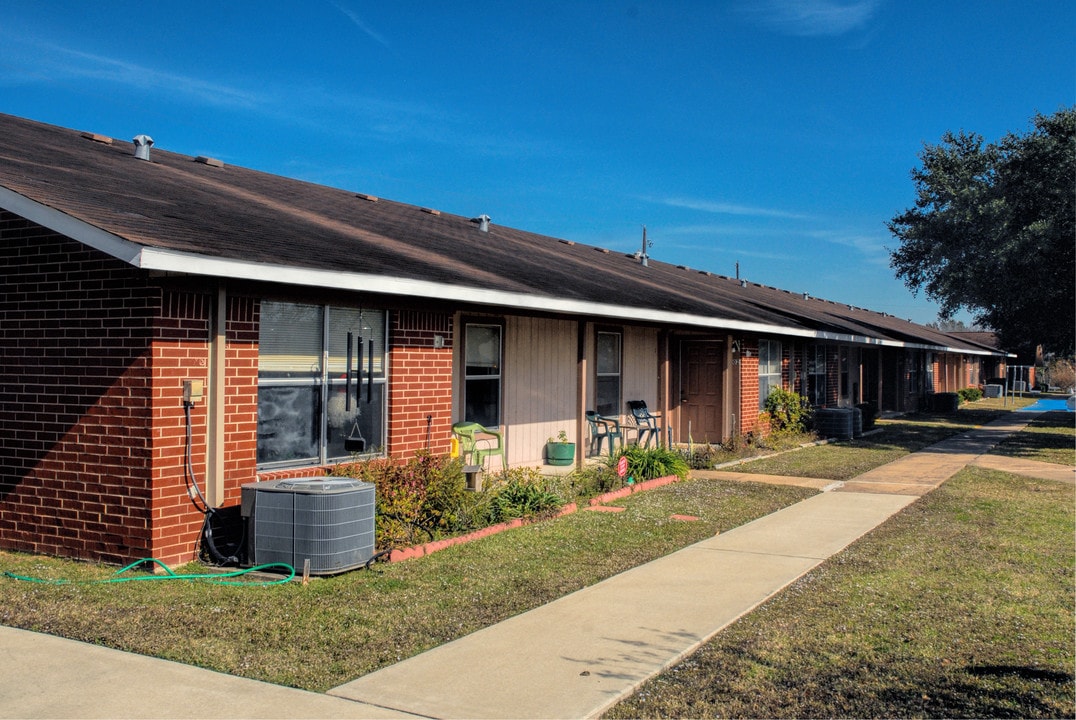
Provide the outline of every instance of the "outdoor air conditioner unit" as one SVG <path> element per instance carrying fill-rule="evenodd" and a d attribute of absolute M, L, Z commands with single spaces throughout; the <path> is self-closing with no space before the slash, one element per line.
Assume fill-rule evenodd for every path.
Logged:
<path fill-rule="evenodd" d="M 320 477 L 269 481 L 242 485 L 241 513 L 246 527 L 246 559 L 250 566 L 284 562 L 302 573 L 307 560 L 310 574 L 335 574 L 362 566 L 375 554 L 375 486 L 371 483 L 345 478 Z"/>
<path fill-rule="evenodd" d="M 813 418 L 815 430 L 824 437 L 831 438 L 852 439 L 855 433 L 855 414 L 852 408 L 820 408 L 815 410 Z M 862 415 L 860 413 L 860 428 L 862 427 L 861 422 Z"/>

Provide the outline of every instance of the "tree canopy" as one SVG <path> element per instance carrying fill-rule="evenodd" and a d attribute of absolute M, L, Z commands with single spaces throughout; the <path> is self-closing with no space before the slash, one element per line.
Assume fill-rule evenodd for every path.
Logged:
<path fill-rule="evenodd" d="M 1008 134 L 996 143 L 984 144 L 982 136 L 962 131 L 945 133 L 939 145 L 926 144 L 920 155 L 922 165 L 911 172 L 916 191 L 916 204 L 886 223 L 901 245 L 890 254 L 892 267 L 913 293 L 922 289 L 942 306 L 938 317 L 946 321 L 963 308 L 971 313 L 977 325 L 995 330 L 1005 350 L 1031 350 L 1040 343 L 1047 352 L 1072 353 L 1076 326 L 1076 107 L 1032 118 L 1033 128 L 1025 134 Z"/>

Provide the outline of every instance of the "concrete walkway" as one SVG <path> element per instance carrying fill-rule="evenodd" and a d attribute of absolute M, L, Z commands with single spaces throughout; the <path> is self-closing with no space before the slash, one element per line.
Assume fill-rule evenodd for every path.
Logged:
<path fill-rule="evenodd" d="M 1021 428 L 1031 417 L 1017 415 L 946 441 L 843 483 L 826 483 L 827 492 L 523 614 L 331 690 L 327 695 L 283 688 L 172 663 L 9 628 L 0 628 L 0 717 L 38 718 L 155 717 L 182 718 L 343 718 L 578 718 L 598 716 L 651 676 L 689 654 L 709 638 L 972 462 L 989 466 L 1006 460 L 981 456 L 1005 436 Z M 1072 469 L 1020 461 L 1023 474 L 1057 473 L 1057 481 L 1072 482 Z M 728 473 L 742 481 L 753 476 Z"/>

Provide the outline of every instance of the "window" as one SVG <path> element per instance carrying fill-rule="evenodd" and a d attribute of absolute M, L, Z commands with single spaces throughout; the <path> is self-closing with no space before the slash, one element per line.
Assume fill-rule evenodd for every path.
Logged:
<path fill-rule="evenodd" d="M 759 405 L 760 409 L 764 408 L 766 399 L 773 388 L 782 388 L 781 377 L 781 342 L 772 340 L 759 340 Z"/>
<path fill-rule="evenodd" d="M 927 352 L 926 357 L 925 372 L 926 392 L 931 393 L 935 392 L 935 354 Z"/>
<path fill-rule="evenodd" d="M 465 355 L 464 400 L 464 420 L 492 428 L 500 425 L 502 330 L 501 325 L 471 323 L 465 325 L 464 351 Z"/>
<path fill-rule="evenodd" d="M 826 397 L 827 385 L 826 350 L 825 346 L 817 345 L 808 348 L 806 360 L 807 368 L 807 397 L 811 405 L 817 407 L 824 406 L 827 402 Z"/>
<path fill-rule="evenodd" d="M 385 312 L 379 311 L 266 301 L 262 302 L 259 342 L 257 461 L 259 467 L 317 464 L 350 457 L 354 452 L 372 454 L 384 447 L 386 367 L 385 358 Z"/>
<path fill-rule="evenodd" d="M 921 353 L 906 352 L 907 385 L 905 393 L 915 395 L 921 393 L 921 383 L 922 369 L 924 362 L 924 357 Z"/>
<path fill-rule="evenodd" d="M 621 334 L 616 332 L 608 332 L 598 331 L 597 336 L 596 359 L 596 396 L 595 400 L 596 410 L 600 415 L 616 416 L 620 414 L 621 400 Z"/>

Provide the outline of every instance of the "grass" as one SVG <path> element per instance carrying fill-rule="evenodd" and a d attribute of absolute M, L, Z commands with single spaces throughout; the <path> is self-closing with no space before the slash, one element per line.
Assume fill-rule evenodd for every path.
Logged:
<path fill-rule="evenodd" d="M 719 637 L 724 650 L 703 651 L 627 705 L 614 710 L 614 716 L 738 714 L 752 716 L 804 715 L 1072 715 L 1073 488 L 970 469 Z M 288 585 L 231 587 L 183 581 L 58 585 L 33 584 L 0 577 L 0 623 L 91 642 L 280 684 L 322 691 L 803 499 L 814 491 L 750 483 L 688 481 L 624 498 L 622 514 L 582 512 L 445 550 L 422 559 Z M 952 417 L 924 416 L 882 423 L 883 432 L 860 441 L 811 448 L 746 466 L 789 461 L 793 476 L 826 470 L 822 477 L 844 478 L 989 420 L 1005 409 L 975 405 Z M 31 576 L 87 581 L 107 578 L 116 568 L 0 551 L 0 570 Z M 1067 445 L 1071 462 L 1073 428 L 1044 414 L 1037 424 L 1008 443 L 1018 453 L 1050 452 Z M 692 675 L 703 679 L 670 695 L 669 706 L 648 704 Z M 736 705 L 762 687 L 757 704 Z M 672 514 L 697 516 L 699 522 L 672 521 Z"/>
<path fill-rule="evenodd" d="M 607 713 L 609 718 L 697 717 L 1073 717 L 1076 713 L 1074 698 L 1074 492 L 1071 486 L 970 467 L 725 631 L 685 661 L 644 685 L 636 694 Z"/>
<path fill-rule="evenodd" d="M 995 454 L 1071 466 L 1076 465 L 1076 414 L 1065 412 L 1048 412 L 1040 415 L 1031 423 L 1025 431 L 1011 436 L 991 452 Z"/>
<path fill-rule="evenodd" d="M 322 691 L 552 600 L 580 588 L 796 502 L 814 493 L 804 489 L 711 481 L 686 481 L 617 501 L 627 509 L 620 513 L 584 512 L 522 528 L 406 562 L 300 583 L 270 586 L 231 587 L 184 581 L 49 585 L 0 578 L 0 622 L 280 684 Z M 0 553 L 0 569 L 21 575 L 82 580 L 106 578 L 116 569 L 15 553 Z M 670 520 L 672 514 L 697 516 L 697 523 Z"/>
<path fill-rule="evenodd" d="M 834 442 L 744 463 L 725 469 L 738 472 L 817 478 L 843 481 L 945 439 L 987 423 L 1007 413 L 995 400 L 967 404 L 954 414 L 939 414 L 921 413 L 894 420 L 878 420 L 876 426 L 880 432 L 852 440 Z"/>

